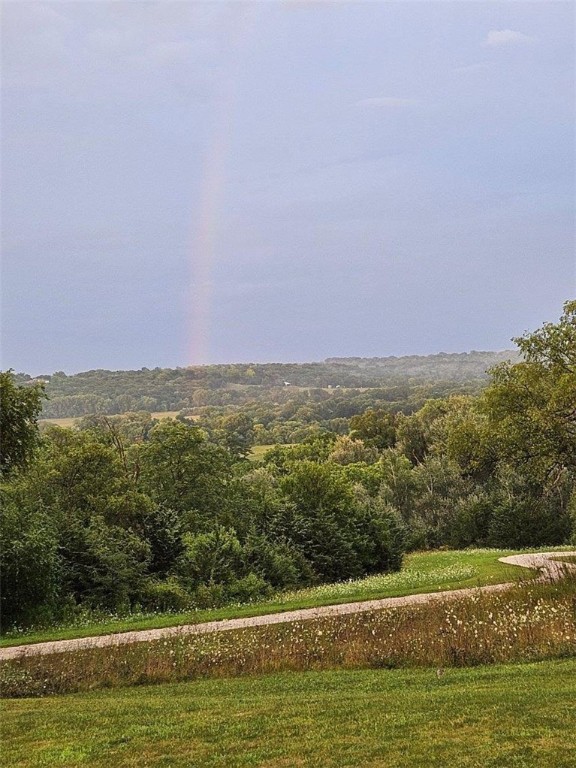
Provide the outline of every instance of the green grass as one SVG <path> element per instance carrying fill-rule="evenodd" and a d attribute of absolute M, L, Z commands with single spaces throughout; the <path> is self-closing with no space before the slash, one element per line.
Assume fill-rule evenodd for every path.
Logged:
<path fill-rule="evenodd" d="M 405 564 L 401 572 L 332 585 L 326 585 L 278 595 L 264 602 L 182 613 L 142 615 L 89 622 L 81 626 L 62 626 L 21 633 L 6 634 L 0 641 L 0 648 L 25 643 L 32 643 L 129 631 L 267 614 L 317 606 L 462 588 L 529 578 L 531 574 L 527 569 L 500 563 L 497 558 L 514 552 L 506 550 L 493 550 L 477 549 L 472 550 L 413 553 L 405 558 Z"/>
<path fill-rule="evenodd" d="M 96 768 L 150 766 L 229 768 L 252 766 L 275 768 L 318 766 L 322 768 L 422 768 L 452 766 L 460 768 L 572 768 L 576 746 L 576 698 L 574 694 L 576 659 L 537 663 L 447 670 L 438 678 L 435 669 L 401 670 L 360 670 L 278 674 L 264 677 L 208 680 L 158 686 L 145 686 L 39 699 L 26 699 L 3 702 L 1 764 L 15 768 L 92 766 Z"/>
<path fill-rule="evenodd" d="M 254 445 L 251 449 L 250 453 L 248 456 L 249 460 L 256 462 L 262 460 L 265 454 L 269 451 L 277 447 L 291 447 L 297 444 L 269 444 L 267 445 Z"/>
<path fill-rule="evenodd" d="M 274 445 L 256 445 L 252 447 L 252 448 L 248 457 L 251 461 L 260 461 L 263 457 L 265 453 L 275 447 Z"/>

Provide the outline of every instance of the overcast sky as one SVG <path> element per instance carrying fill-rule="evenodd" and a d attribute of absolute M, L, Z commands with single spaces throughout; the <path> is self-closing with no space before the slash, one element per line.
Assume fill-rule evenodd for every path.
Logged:
<path fill-rule="evenodd" d="M 576 295 L 574 6 L 573 2 L 257 2 L 19 2 L 5 2 L 2 32 L 2 218 L 3 281 L 2 366 L 31 373 L 185 365 L 202 362 L 319 360 L 329 356 L 375 356 L 511 348 L 510 338 L 560 316 L 563 301 Z"/>

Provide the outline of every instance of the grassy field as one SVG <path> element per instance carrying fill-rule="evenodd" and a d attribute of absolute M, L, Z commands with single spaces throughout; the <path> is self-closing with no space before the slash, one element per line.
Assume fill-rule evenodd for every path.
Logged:
<path fill-rule="evenodd" d="M 433 766 L 468 768 L 573 768 L 576 749 L 576 659 L 536 663 L 446 670 L 439 678 L 435 669 L 403 670 L 367 670 L 291 673 L 263 677 L 200 681 L 159 686 L 145 686 L 64 696 L 3 702 L 1 765 L 18 768 L 95 766 L 93 768 L 157 766 L 222 768 L 320 766 L 324 768 L 429 768 Z"/>
<path fill-rule="evenodd" d="M 285 448 L 293 446 L 297 444 L 271 444 L 267 445 L 254 445 L 251 449 L 250 453 L 248 457 L 250 461 L 260 461 L 266 453 L 270 450 L 274 448 L 279 447 Z"/>
<path fill-rule="evenodd" d="M 275 447 L 274 445 L 256 445 L 252 447 L 252 448 L 248 457 L 251 461 L 260 461 L 263 457 L 265 453 Z"/>
<path fill-rule="evenodd" d="M 64 418 L 50 418 L 40 419 L 38 423 L 46 425 L 51 424 L 66 428 L 72 427 L 83 417 L 66 417 Z M 151 418 L 160 420 L 166 418 L 176 418 L 181 411 L 163 411 L 161 412 L 151 412 Z M 188 418 L 194 418 L 193 416 Z"/>
<path fill-rule="evenodd" d="M 6 634 L 0 641 L 0 647 L 51 640 L 65 639 L 141 629 L 156 628 L 223 619 L 260 615 L 317 606 L 469 587 L 530 578 L 530 572 L 523 568 L 501 564 L 497 558 L 514 552 L 506 550 L 477 550 L 414 553 L 406 557 L 404 566 L 399 573 L 373 576 L 355 581 L 328 585 L 280 594 L 265 602 L 175 614 L 156 614 L 101 618 L 97 621 L 89 618 L 80 625 L 56 627 L 28 632 Z"/>

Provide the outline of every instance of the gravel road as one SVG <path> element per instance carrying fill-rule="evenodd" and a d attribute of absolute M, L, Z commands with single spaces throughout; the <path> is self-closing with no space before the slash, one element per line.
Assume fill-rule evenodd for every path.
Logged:
<path fill-rule="evenodd" d="M 510 588 L 514 584 L 504 583 L 479 587 L 380 599 L 290 611 L 260 616 L 234 619 L 148 630 L 131 631 L 114 634 L 17 646 L 0 649 L 0 661 L 12 659 L 27 655 L 36 655 L 58 653 L 90 648 L 112 646 L 128 643 L 151 641 L 176 636 L 225 631 L 242 628 L 259 626 L 363 612 L 379 609 L 413 605 L 434 601 L 459 598 L 474 593 L 498 592 Z M 576 551 L 515 555 L 499 558 L 504 563 L 540 570 L 540 579 L 557 579 L 566 567 L 576 568 L 573 564 L 563 564 L 549 558 L 560 556 L 576 556 Z"/>

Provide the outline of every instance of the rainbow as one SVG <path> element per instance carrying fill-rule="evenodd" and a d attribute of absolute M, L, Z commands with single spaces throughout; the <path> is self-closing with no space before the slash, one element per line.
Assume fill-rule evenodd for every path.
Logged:
<path fill-rule="evenodd" d="M 255 3 L 237 3 L 232 6 L 232 12 L 229 19 L 231 30 L 227 38 L 230 42 L 230 54 L 227 67 L 216 90 L 214 124 L 204 159 L 199 205 L 195 212 L 191 248 L 191 264 L 189 364 L 204 364 L 210 362 L 211 320 L 211 309 L 213 294 L 213 271 L 217 252 L 219 227 L 227 178 L 226 169 L 232 138 L 243 56 L 254 25 Z"/>

